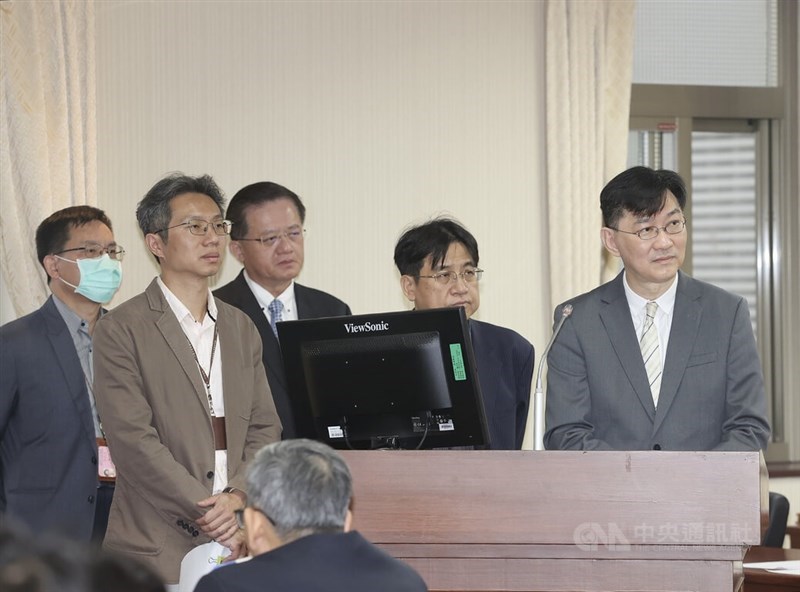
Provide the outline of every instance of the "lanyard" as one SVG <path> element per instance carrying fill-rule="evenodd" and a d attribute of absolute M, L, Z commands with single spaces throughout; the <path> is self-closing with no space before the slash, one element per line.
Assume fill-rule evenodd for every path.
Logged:
<path fill-rule="evenodd" d="M 215 417 L 210 387 L 210 381 L 212 369 L 218 337 L 218 328 L 215 319 L 208 312 L 209 316 L 214 322 L 214 330 L 211 353 L 208 373 L 206 373 L 199 360 L 195 350 L 187 335 L 187 342 L 188 342 L 194 358 L 201 374 L 202 379 L 206 387 L 206 392 L 211 416 Z"/>

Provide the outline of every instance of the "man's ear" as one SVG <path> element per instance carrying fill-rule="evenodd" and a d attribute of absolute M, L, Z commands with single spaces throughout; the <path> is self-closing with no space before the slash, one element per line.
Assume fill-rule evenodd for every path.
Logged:
<path fill-rule="evenodd" d="M 616 244 L 616 235 L 613 229 L 604 226 L 601 230 L 601 239 L 606 250 L 614 256 L 616 257 L 620 257 L 620 253 L 617 245 Z"/>
<path fill-rule="evenodd" d="M 57 267 L 58 263 L 58 259 L 54 255 L 50 254 L 45 256 L 43 260 L 44 268 L 48 276 L 53 279 L 56 279 L 60 277 Z"/>
<path fill-rule="evenodd" d="M 164 254 L 164 243 L 161 237 L 158 233 L 150 233 L 145 236 L 145 242 L 148 248 L 156 257 L 163 258 Z"/>
<path fill-rule="evenodd" d="M 402 275 L 400 279 L 402 289 L 404 294 L 411 302 L 415 302 L 416 294 L 417 282 L 415 278 L 409 275 Z"/>
<path fill-rule="evenodd" d="M 272 525 L 264 514 L 248 507 L 244 511 L 245 530 L 248 548 L 253 556 L 267 552 L 281 546 L 282 542 L 280 538 Z"/>
<path fill-rule="evenodd" d="M 352 513 L 350 509 L 348 509 L 346 515 L 344 525 L 344 532 L 349 532 L 352 528 L 352 521 L 353 517 Z"/>
<path fill-rule="evenodd" d="M 240 263 L 244 263 L 243 262 L 244 257 L 240 242 L 232 239 L 229 244 L 229 251 Z"/>

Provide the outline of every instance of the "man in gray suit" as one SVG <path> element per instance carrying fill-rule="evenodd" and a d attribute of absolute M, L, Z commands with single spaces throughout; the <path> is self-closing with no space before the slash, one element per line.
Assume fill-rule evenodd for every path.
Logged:
<path fill-rule="evenodd" d="M 154 185 L 137 207 L 137 217 L 147 246 L 160 265 L 161 273 L 142 293 L 109 312 L 96 327 L 95 393 L 117 467 L 117 487 L 104 546 L 134 557 L 156 570 L 170 586 L 178 583 L 182 558 L 200 544 L 212 563 L 226 555 L 213 541 L 231 550 L 228 559 L 236 559 L 243 551 L 243 537 L 232 512 L 245 506 L 245 465 L 261 447 L 280 438 L 280 426 L 261 360 L 261 340 L 253 323 L 243 312 L 212 297 L 207 280 L 219 271 L 231 223 L 223 218 L 224 199 L 213 178 L 171 174 Z"/>
<path fill-rule="evenodd" d="M 93 336 L 96 323 L 103 313 L 102 304 L 111 300 L 120 285 L 123 248 L 115 242 L 110 221 L 103 211 L 89 206 L 73 206 L 55 212 L 42 222 L 36 232 L 37 256 L 46 273 L 51 295 L 41 308 L 0 328 L 0 512 L 28 525 L 36 534 L 51 530 L 81 541 L 103 541 L 113 490 L 112 482 L 100 482 L 98 472 L 98 440 L 103 453 L 103 427 L 98 416 L 91 387 Z"/>
<path fill-rule="evenodd" d="M 623 261 L 624 269 L 614 280 L 557 307 L 554 315 L 558 323 L 566 303 L 573 307 L 549 354 L 545 446 L 549 449 L 598 450 L 713 450 L 744 451 L 766 449 L 770 436 L 762 372 L 745 299 L 693 278 L 679 271 L 685 255 L 687 239 L 684 212 L 688 193 L 680 176 L 671 171 L 634 167 L 613 178 L 600 194 L 604 225 L 601 236 L 606 250 Z"/>

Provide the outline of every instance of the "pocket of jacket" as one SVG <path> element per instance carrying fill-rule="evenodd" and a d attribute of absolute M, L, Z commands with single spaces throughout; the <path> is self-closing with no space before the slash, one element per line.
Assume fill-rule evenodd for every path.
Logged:
<path fill-rule="evenodd" d="M 688 360 L 687 367 L 697 366 L 706 364 L 714 362 L 717 360 L 717 352 L 707 352 L 709 353 L 704 353 L 692 355 Z"/>

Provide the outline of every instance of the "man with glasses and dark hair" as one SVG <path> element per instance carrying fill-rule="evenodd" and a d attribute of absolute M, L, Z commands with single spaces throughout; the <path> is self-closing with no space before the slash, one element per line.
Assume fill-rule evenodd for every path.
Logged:
<path fill-rule="evenodd" d="M 109 458 L 103 441 L 104 429 L 97 412 L 92 385 L 93 375 L 92 356 L 94 329 L 103 312 L 102 304 L 111 300 L 120 285 L 123 248 L 115 242 L 111 222 L 103 211 L 89 206 L 72 206 L 53 213 L 39 225 L 36 234 L 37 256 L 46 273 L 51 295 L 41 308 L 0 328 L 0 513 L 26 524 L 37 534 L 52 531 L 79 540 L 101 542 L 104 536 L 114 489 L 111 472 L 101 483 L 98 470 L 99 458 Z M 103 470 L 111 471 L 111 464 L 101 464 Z"/>
<path fill-rule="evenodd" d="M 484 271 L 478 268 L 479 257 L 477 241 L 469 231 L 453 219 L 438 218 L 406 231 L 397 242 L 394 253 L 394 261 L 401 275 L 401 288 L 417 310 L 446 307 L 464 307 L 468 319 L 476 312 L 480 303 L 478 284 Z M 470 319 L 469 325 L 488 425 L 492 449 L 520 449 L 524 438 L 529 405 L 534 361 L 534 348 L 525 338 L 509 329 Z"/>
<path fill-rule="evenodd" d="M 326 444 L 304 439 L 294 439 L 268 445 L 258 452 L 247 473 L 248 506 L 238 513 L 253 560 L 216 569 L 199 581 L 194 592 L 221 592 L 225 590 L 244 592 L 267 590 L 283 591 L 324 592 L 346 590 L 350 592 L 420 592 L 428 590 L 423 580 L 412 568 L 387 554 L 351 529 L 352 479 L 348 468 L 341 456 Z"/>
<path fill-rule="evenodd" d="M 227 216 L 232 223 L 230 251 L 244 268 L 234 280 L 214 292 L 218 298 L 242 310 L 253 320 L 261 336 L 263 347 L 263 361 L 274 400 L 283 428 L 282 438 L 297 437 L 279 345 L 276 335 L 276 323 L 280 321 L 349 315 L 351 311 L 348 305 L 328 293 L 304 286 L 294 281 L 301 271 L 304 260 L 305 208 L 299 197 L 289 189 L 272 182 L 258 182 L 245 187 L 235 194 L 227 208 Z"/>
<path fill-rule="evenodd" d="M 204 543 L 210 561 L 220 560 L 225 551 L 218 544 L 231 549 L 230 560 L 241 555 L 243 539 L 232 512 L 245 505 L 244 482 L 245 465 L 260 447 L 280 438 L 280 427 L 261 360 L 261 340 L 251 320 L 239 310 L 213 298 L 207 280 L 219 271 L 231 225 L 223 216 L 224 197 L 211 176 L 189 177 L 175 172 L 156 183 L 138 205 L 136 214 L 147 246 L 159 263 L 161 274 L 140 294 L 106 315 L 96 328 L 95 391 L 118 471 L 117 489 L 109 520 L 105 547 L 134 556 L 157 571 L 170 586 L 178 583 L 182 558 L 192 549 Z"/>
<path fill-rule="evenodd" d="M 601 190 L 600 201 L 604 225 L 600 234 L 606 250 L 622 260 L 624 269 L 614 280 L 557 307 L 554 315 L 558 323 L 565 305 L 572 304 L 572 310 L 549 354 L 545 445 L 549 449 L 601 450 L 698 450 L 753 451 L 767 448 L 770 433 L 761 368 L 746 300 L 681 273 L 688 235 L 684 212 L 688 196 L 683 180 L 673 171 L 634 167 L 616 176 Z"/>

